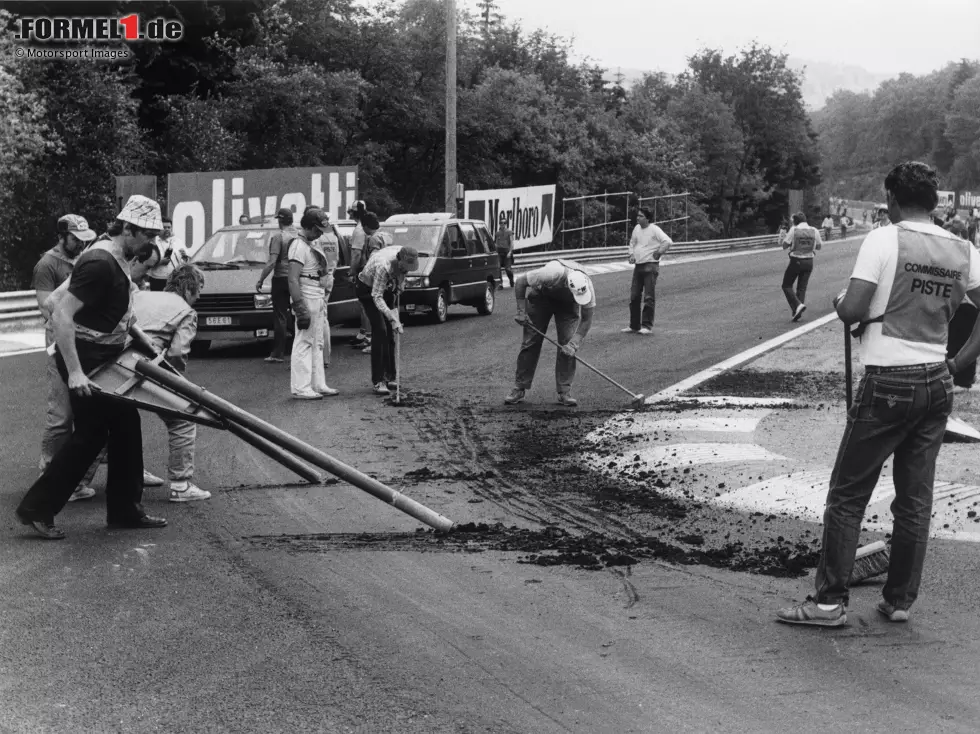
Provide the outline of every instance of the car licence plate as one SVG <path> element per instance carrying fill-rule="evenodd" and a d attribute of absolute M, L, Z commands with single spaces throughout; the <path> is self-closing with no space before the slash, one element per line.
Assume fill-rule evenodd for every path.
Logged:
<path fill-rule="evenodd" d="M 416 304 L 405 304 L 405 307 L 404 305 L 406 311 L 414 311 L 416 308 Z"/>
<path fill-rule="evenodd" d="M 269 329 L 259 329 L 255 331 L 255 335 L 257 338 L 268 337 L 269 335 Z"/>
<path fill-rule="evenodd" d="M 205 322 L 205 326 L 228 326 L 232 325 L 232 318 L 230 317 L 220 316 L 222 317 L 206 317 Z"/>

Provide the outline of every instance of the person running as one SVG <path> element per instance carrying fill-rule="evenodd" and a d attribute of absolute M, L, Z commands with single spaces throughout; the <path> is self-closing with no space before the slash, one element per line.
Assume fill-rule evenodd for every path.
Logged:
<path fill-rule="evenodd" d="M 524 325 L 523 337 L 517 363 L 514 388 L 504 401 L 508 405 L 524 402 L 527 389 L 531 387 L 544 340 L 542 334 L 546 332 L 553 316 L 555 321 L 559 348 L 556 359 L 557 404 L 572 407 L 577 406 L 577 401 L 570 393 L 576 370 L 575 355 L 591 327 L 596 304 L 594 287 L 591 280 L 578 263 L 558 259 L 518 276 L 515 285 L 515 296 L 517 303 L 517 320 Z"/>
<path fill-rule="evenodd" d="M 946 357 L 949 318 L 966 295 L 975 302 L 980 301 L 980 255 L 964 241 L 936 226 L 929 217 L 938 200 L 938 177 L 934 168 L 915 161 L 899 164 L 886 175 L 885 186 L 890 217 L 895 224 L 872 231 L 862 242 L 848 287 L 833 300 L 839 318 L 848 325 L 857 323 L 865 371 L 847 415 L 847 423 L 833 470 L 825 509 L 821 556 L 816 572 L 815 593 L 803 603 L 777 610 L 777 620 L 784 623 L 836 627 L 847 623 L 848 581 L 853 569 L 863 516 L 885 462 L 892 458 L 895 495 L 891 508 L 894 520 L 887 578 L 877 610 L 891 622 L 908 622 L 910 608 L 917 599 L 929 536 L 936 462 L 953 402 L 951 372 L 980 354 L 980 328 L 975 328 L 964 346 L 951 360 Z"/>
<path fill-rule="evenodd" d="M 639 208 L 637 215 L 637 221 L 630 238 L 628 246 L 628 260 L 634 267 L 630 291 L 630 325 L 620 330 L 625 333 L 652 334 L 655 314 L 656 297 L 655 293 L 659 272 L 660 259 L 670 248 L 673 243 L 671 238 L 660 228 L 652 222 L 652 214 L 648 208 Z"/>
<path fill-rule="evenodd" d="M 397 247 L 389 246 L 374 251 L 355 283 L 355 293 L 370 318 L 373 337 L 371 348 L 371 380 L 375 394 L 386 395 L 395 387 L 398 377 L 394 354 L 394 333 L 404 333 L 398 312 L 395 308 L 395 296 L 404 289 L 405 275 L 418 267 L 418 252 L 415 248 L 404 246 Z"/>
<path fill-rule="evenodd" d="M 274 337 L 272 353 L 264 360 L 271 363 L 283 363 L 288 335 L 288 324 L 290 295 L 288 282 L 289 268 L 287 245 L 297 235 L 293 223 L 293 211 L 289 208 L 280 208 L 275 216 L 280 231 L 272 235 L 269 242 L 269 254 L 268 259 L 259 276 L 256 286 L 256 292 L 261 292 L 266 278 L 272 273 L 271 288 L 271 296 L 274 320 Z"/>
<path fill-rule="evenodd" d="M 499 259 L 501 285 L 503 285 L 503 273 L 507 274 L 511 287 L 514 287 L 515 280 L 513 270 L 513 233 L 508 227 L 506 214 L 502 212 L 500 215 L 497 230 L 494 237 L 495 248 Z"/>
<path fill-rule="evenodd" d="M 327 267 L 326 257 L 315 244 L 322 234 L 329 229 L 329 221 L 326 213 L 319 209 L 311 209 L 301 217 L 299 233 L 288 245 L 289 270 L 288 283 L 292 306 L 296 321 L 296 332 L 291 357 L 291 393 L 294 399 L 313 400 L 338 394 L 325 381 L 323 354 L 324 329 L 323 325 L 324 313 L 323 301 L 324 291 L 321 281 Z"/>
<path fill-rule="evenodd" d="M 798 212 L 792 216 L 793 224 L 781 243 L 783 248 L 789 250 L 789 262 L 783 276 L 782 289 L 792 312 L 792 321 L 798 321 L 806 309 L 805 300 L 808 283 L 813 270 L 814 252 L 822 247 L 820 232 L 815 228 L 807 224 L 805 213 Z M 793 287 L 796 282 L 795 293 Z"/>
<path fill-rule="evenodd" d="M 159 204 L 143 195 L 131 196 L 108 230 L 109 239 L 97 242 L 77 258 L 65 296 L 59 300 L 51 313 L 59 374 L 68 386 L 74 421 L 74 431 L 25 495 L 16 510 L 17 519 L 45 539 L 61 539 L 66 535 L 53 521 L 107 442 L 109 466 L 106 488 L 108 524 L 113 527 L 138 528 L 160 528 L 167 524 L 165 519 L 146 514 L 141 505 L 143 486 L 142 434 L 139 410 L 133 405 L 102 397 L 87 373 L 119 356 L 126 346 L 133 323 L 130 260 L 163 229 Z"/>

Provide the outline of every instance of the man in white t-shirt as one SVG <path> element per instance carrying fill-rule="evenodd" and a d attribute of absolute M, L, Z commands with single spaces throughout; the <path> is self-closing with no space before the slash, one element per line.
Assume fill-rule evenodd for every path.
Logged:
<path fill-rule="evenodd" d="M 163 232 L 157 239 L 157 245 L 161 253 L 161 258 L 159 264 L 148 272 L 147 278 L 152 291 L 163 291 L 170 275 L 175 268 L 188 262 L 190 258 L 189 252 L 182 240 L 173 234 L 172 222 L 169 217 L 164 216 L 162 220 L 163 226 Z"/>
<path fill-rule="evenodd" d="M 635 266 L 631 283 L 630 296 L 630 325 L 620 330 L 624 333 L 638 333 L 644 335 L 652 334 L 655 312 L 655 292 L 659 271 L 660 257 L 668 251 L 673 243 L 671 238 L 660 228 L 652 222 L 653 215 L 648 208 L 639 208 L 637 215 L 637 223 L 632 232 L 628 246 L 628 261 Z"/>
<path fill-rule="evenodd" d="M 834 226 L 834 222 L 829 212 L 825 217 L 821 224 L 821 228 L 823 231 L 823 236 L 824 240 L 829 241 L 831 237 L 831 233 Z"/>
<path fill-rule="evenodd" d="M 310 209 L 301 217 L 299 233 L 288 245 L 289 272 L 288 283 L 293 310 L 296 320 L 296 330 L 291 357 L 291 391 L 293 398 L 312 400 L 339 393 L 326 385 L 323 359 L 325 310 L 323 306 L 324 290 L 321 280 L 328 270 L 327 260 L 323 253 L 315 244 L 324 232 L 329 230 L 329 219 L 326 213 L 319 209 Z"/>
<path fill-rule="evenodd" d="M 876 487 L 884 462 L 893 456 L 895 497 L 891 507 L 894 519 L 888 574 L 877 609 L 892 622 L 906 622 L 918 592 L 929 533 L 936 462 L 953 402 L 952 371 L 980 354 L 980 327 L 975 328 L 966 343 L 952 359 L 946 360 L 948 322 L 963 298 L 980 299 L 980 255 L 969 244 L 932 223 L 930 213 L 937 204 L 938 178 L 935 170 L 922 162 L 905 162 L 894 168 L 885 178 L 889 215 L 894 224 L 872 231 L 862 243 L 848 287 L 833 302 L 844 324 L 859 324 L 854 333 L 860 337 L 866 371 L 847 414 L 847 424 L 831 478 L 824 518 L 823 546 L 816 576 L 816 593 L 804 603 L 777 611 L 778 621 L 819 626 L 839 626 L 846 623 L 847 586 L 853 567 L 864 511 Z"/>

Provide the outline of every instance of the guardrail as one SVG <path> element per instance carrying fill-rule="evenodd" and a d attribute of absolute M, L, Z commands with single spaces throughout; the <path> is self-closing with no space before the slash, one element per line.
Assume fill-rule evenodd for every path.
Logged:
<path fill-rule="evenodd" d="M 40 327 L 43 321 L 36 302 L 35 290 L 0 293 L 0 330 L 13 330 Z M 533 268 L 554 259 L 562 257 L 582 263 L 624 261 L 627 257 L 627 247 L 612 247 L 526 253 L 516 252 L 514 256 L 515 269 Z M 670 250 L 671 255 L 704 253 L 772 246 L 777 245 L 777 234 L 722 240 L 710 240 L 701 242 L 677 243 Z"/>

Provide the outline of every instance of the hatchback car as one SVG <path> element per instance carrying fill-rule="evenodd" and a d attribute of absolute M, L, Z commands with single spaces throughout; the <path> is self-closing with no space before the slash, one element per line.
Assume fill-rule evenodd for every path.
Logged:
<path fill-rule="evenodd" d="M 429 313 L 436 323 L 446 322 L 450 305 L 455 303 L 476 308 L 479 314 L 488 315 L 494 311 L 496 292 L 501 285 L 499 261 L 492 239 L 484 221 L 457 218 L 450 214 L 434 213 L 430 214 L 404 214 L 391 216 L 381 224 L 381 230 L 390 233 L 396 246 L 411 246 L 419 252 L 419 267 L 407 276 L 405 290 L 401 297 L 401 309 L 409 314 Z"/>
<path fill-rule="evenodd" d="M 255 284 L 268 259 L 270 238 L 279 229 L 276 221 L 272 219 L 263 223 L 226 226 L 214 233 L 192 255 L 191 262 L 206 272 L 206 287 L 194 305 L 198 315 L 198 334 L 193 346 L 197 354 L 206 351 L 214 339 L 249 338 L 267 339 L 273 337 L 274 329 L 270 278 L 266 279 L 262 294 L 255 291 Z M 350 254 L 348 238 L 343 235 L 345 228 L 352 232 L 354 223 L 342 220 L 331 225 L 339 243 L 339 260 L 328 305 L 328 318 L 331 324 L 355 323 L 359 318 L 360 310 L 349 275 Z"/>

